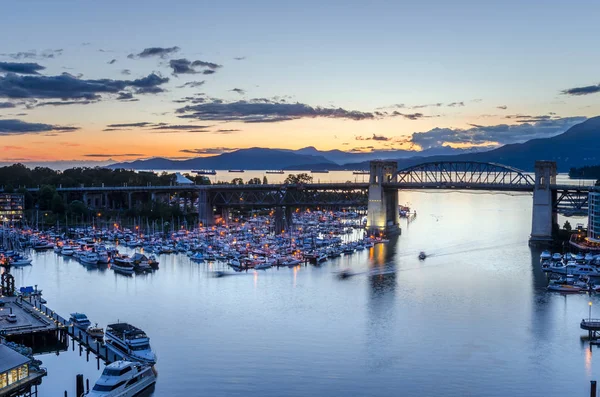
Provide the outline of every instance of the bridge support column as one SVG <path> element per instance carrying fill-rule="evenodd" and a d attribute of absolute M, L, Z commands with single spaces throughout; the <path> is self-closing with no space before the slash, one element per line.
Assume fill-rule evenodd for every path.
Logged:
<path fill-rule="evenodd" d="M 206 190 L 198 190 L 198 207 L 199 221 L 202 226 L 210 226 L 214 225 L 214 218 L 213 213 L 208 194 Z"/>
<path fill-rule="evenodd" d="M 127 193 L 128 197 L 128 209 L 132 209 L 133 207 L 133 194 L 134 193 L 131 192 Z"/>
<path fill-rule="evenodd" d="M 369 233 L 378 235 L 382 234 L 391 235 L 400 233 L 399 222 L 398 199 L 398 190 L 393 188 L 386 188 L 382 185 L 387 182 L 395 182 L 397 173 L 397 163 L 390 161 L 370 161 L 370 167 L 369 196 L 367 218 L 367 229 Z"/>
<path fill-rule="evenodd" d="M 557 214 L 554 210 L 554 205 L 556 201 L 556 193 L 552 191 L 551 186 L 556 183 L 557 168 L 555 162 L 549 161 L 536 161 L 535 166 L 535 182 L 533 194 L 532 229 L 529 245 L 548 244 L 552 242 L 552 236 L 553 226 L 557 221 Z"/>

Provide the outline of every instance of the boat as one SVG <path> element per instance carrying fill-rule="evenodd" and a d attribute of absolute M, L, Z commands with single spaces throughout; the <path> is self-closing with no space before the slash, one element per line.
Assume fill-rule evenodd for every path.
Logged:
<path fill-rule="evenodd" d="M 425 252 L 420 252 L 418 257 L 421 261 L 422 260 L 426 259 L 427 255 L 426 256 Z"/>
<path fill-rule="evenodd" d="M 156 364 L 156 356 L 152 350 L 149 343 L 150 339 L 141 329 L 127 323 L 116 323 L 108 325 L 105 334 L 105 339 L 107 347 L 125 358 L 150 364 Z"/>
<path fill-rule="evenodd" d="M 582 287 L 574 285 L 568 284 L 552 283 L 547 286 L 547 290 L 552 291 L 571 293 L 578 293 L 585 289 L 582 288 Z"/>
<path fill-rule="evenodd" d="M 69 246 L 63 246 L 63 247 L 60 252 L 61 255 L 66 256 L 73 256 L 74 252 L 73 248 Z"/>
<path fill-rule="evenodd" d="M 19 254 L 14 254 L 16 255 L 11 256 L 9 260 L 10 265 L 15 266 L 26 266 L 31 265 L 32 261 L 32 259 L 23 256 Z"/>
<path fill-rule="evenodd" d="M 554 253 L 552 256 L 552 258 L 553 260 L 558 261 L 562 260 L 562 255 L 559 253 Z"/>
<path fill-rule="evenodd" d="M 552 255 L 549 250 L 544 250 L 540 255 L 540 259 L 541 261 L 548 260 L 552 259 Z"/>
<path fill-rule="evenodd" d="M 594 260 L 594 255 L 591 253 L 589 252 L 585 254 L 584 259 L 584 260 L 589 262 L 593 260 Z"/>
<path fill-rule="evenodd" d="M 581 253 L 578 253 L 573 257 L 575 261 L 580 262 L 581 262 L 585 260 L 585 256 Z"/>
<path fill-rule="evenodd" d="M 78 259 L 82 264 L 89 265 L 97 265 L 99 260 L 99 258 L 98 254 L 94 252 L 87 251 L 80 255 Z"/>
<path fill-rule="evenodd" d="M 131 263 L 128 264 L 124 263 L 118 263 L 114 262 L 111 266 L 111 270 L 112 269 L 116 272 L 118 272 L 124 274 L 129 275 L 133 274 L 134 270 L 134 265 Z"/>
<path fill-rule="evenodd" d="M 106 366 L 101 375 L 91 390 L 84 394 L 84 396 L 95 397 L 126 397 L 139 395 L 143 391 L 155 384 L 156 380 L 156 376 L 151 366 L 136 362 L 126 361 L 116 361 Z"/>
<path fill-rule="evenodd" d="M 282 170 L 268 170 L 267 169 L 266 174 L 284 174 L 284 171 Z"/>
<path fill-rule="evenodd" d="M 355 170 L 357 171 L 353 171 L 353 175 L 369 175 L 370 173 L 370 171 L 366 170 Z"/>
<path fill-rule="evenodd" d="M 586 264 L 580 264 L 572 261 L 563 266 L 559 264 L 555 266 L 551 266 L 550 271 L 555 273 L 567 275 L 582 276 L 587 276 L 600 277 L 600 270 L 594 266 Z"/>
<path fill-rule="evenodd" d="M 267 260 L 263 261 L 265 262 L 257 263 L 254 267 L 254 269 L 257 270 L 262 270 L 267 269 L 272 267 L 271 263 Z"/>
<path fill-rule="evenodd" d="M 201 175 L 216 175 L 216 170 L 192 170 L 191 172 Z"/>
<path fill-rule="evenodd" d="M 228 171 L 228 172 L 233 173 L 243 173 L 246 171 L 242 169 L 231 169 L 229 170 Z"/>
<path fill-rule="evenodd" d="M 70 317 L 70 321 L 71 321 L 73 325 L 84 330 L 88 330 L 87 329 L 91 324 L 90 320 L 89 320 L 85 314 L 74 312 L 76 313 L 71 313 Z"/>
<path fill-rule="evenodd" d="M 95 326 L 91 326 L 87 328 L 86 332 L 92 337 L 98 339 L 103 339 L 104 335 L 104 330 L 100 326 L 99 328 L 97 323 L 96 322 Z"/>
<path fill-rule="evenodd" d="M 38 241 L 33 244 L 33 249 L 37 251 L 42 251 L 52 249 L 54 248 L 54 244 L 51 242 L 50 242 L 42 240 Z"/>

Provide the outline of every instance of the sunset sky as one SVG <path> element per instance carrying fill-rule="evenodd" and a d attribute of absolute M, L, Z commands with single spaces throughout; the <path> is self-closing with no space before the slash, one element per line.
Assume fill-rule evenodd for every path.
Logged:
<path fill-rule="evenodd" d="M 555 135 L 586 118 L 600 114 L 600 53 L 596 49 L 600 35 L 599 2 L 583 1 L 321 1 L 130 1 L 22 1 L 3 4 L 0 31 L 0 162 L 72 160 L 123 160 L 156 156 L 179 158 L 211 155 L 246 147 L 341 149 L 351 151 L 434 148 L 444 145 L 460 147 L 498 145 Z"/>

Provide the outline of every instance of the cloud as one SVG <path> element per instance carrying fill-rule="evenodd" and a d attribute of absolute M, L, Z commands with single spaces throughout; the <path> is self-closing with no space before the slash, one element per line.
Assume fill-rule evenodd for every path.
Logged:
<path fill-rule="evenodd" d="M 184 153 L 192 154 L 207 155 L 216 155 L 224 153 L 232 152 L 233 151 L 238 150 L 238 148 L 216 147 L 212 147 L 214 148 L 207 148 L 189 149 L 185 149 L 179 150 L 179 152 Z"/>
<path fill-rule="evenodd" d="M 10 73 L 27 74 L 33 74 L 37 75 L 39 70 L 45 69 L 45 67 L 40 65 L 36 63 L 26 63 L 4 62 L 0 62 L 0 72 Z"/>
<path fill-rule="evenodd" d="M 374 113 L 347 110 L 340 108 L 332 108 L 314 107 L 300 103 L 282 103 L 262 98 L 261 99 L 245 100 L 230 102 L 212 99 L 203 103 L 183 107 L 176 110 L 180 118 L 191 118 L 203 120 L 236 121 L 251 123 L 275 122 L 305 118 L 321 117 L 356 120 L 375 119 Z"/>
<path fill-rule="evenodd" d="M 423 149 L 435 148 L 450 144 L 488 145 L 486 144 L 500 145 L 523 142 L 537 138 L 548 138 L 559 134 L 565 131 L 572 126 L 585 120 L 585 117 L 567 117 L 569 118 L 547 119 L 540 120 L 533 122 L 527 122 L 514 125 L 509 125 L 503 124 L 490 126 L 486 126 L 471 124 L 472 128 L 466 129 L 437 128 L 424 132 L 416 132 L 412 134 L 410 142 L 419 146 Z"/>
<path fill-rule="evenodd" d="M 507 109 L 507 106 L 506 105 L 503 105 L 495 107 L 498 109 L 505 110 Z"/>
<path fill-rule="evenodd" d="M 199 87 L 205 84 L 205 81 L 203 80 L 201 81 L 193 81 L 187 82 L 181 86 L 177 87 L 179 88 L 190 87 L 194 88 Z"/>
<path fill-rule="evenodd" d="M 128 58 L 132 59 L 136 58 L 145 58 L 157 56 L 163 58 L 164 58 L 170 54 L 174 53 L 180 50 L 180 48 L 176 46 L 170 47 L 165 48 L 161 47 L 154 47 L 146 48 L 141 52 L 135 55 L 133 54 L 128 55 Z"/>
<path fill-rule="evenodd" d="M 586 95 L 593 94 L 600 92 L 600 84 L 596 85 L 593 85 L 580 87 L 576 87 L 568 89 L 561 91 L 561 94 L 565 95 L 580 96 Z"/>
<path fill-rule="evenodd" d="M 161 93 L 166 91 L 163 88 L 154 86 L 149 86 L 151 87 L 143 87 L 136 89 L 135 93 L 136 92 L 138 94 L 156 94 Z"/>
<path fill-rule="evenodd" d="M 7 146 L 3 146 L 3 150 L 7 150 L 5 151 L 12 150 L 21 150 L 26 148 L 21 146 L 16 146 L 8 145 Z"/>
<path fill-rule="evenodd" d="M 57 76 L 21 76 L 10 73 L 3 77 L 0 77 L 0 97 L 11 98 L 46 98 L 73 99 L 81 99 L 96 100 L 100 98 L 100 94 L 109 93 L 115 94 L 128 87 L 140 89 L 146 92 L 154 88 L 169 81 L 169 79 L 161 77 L 155 74 L 151 74 L 145 77 L 134 80 L 124 80 L 102 79 L 94 80 L 78 79 L 67 73 Z"/>
<path fill-rule="evenodd" d="M 238 60 L 239 61 L 244 60 L 247 58 L 244 56 L 240 57 L 234 57 L 234 60 Z"/>
<path fill-rule="evenodd" d="M 241 95 L 244 95 L 245 94 L 245 90 L 238 88 L 233 88 L 235 89 L 231 89 L 230 91 L 235 92 Z"/>
<path fill-rule="evenodd" d="M 214 74 L 215 72 L 215 70 L 209 69 L 205 70 L 202 73 L 202 74 L 207 75 Z"/>
<path fill-rule="evenodd" d="M 422 118 L 432 117 L 430 116 L 426 116 L 422 113 L 402 113 L 395 111 L 392 114 L 392 116 L 400 116 L 407 119 L 412 120 L 418 120 Z"/>
<path fill-rule="evenodd" d="M 49 49 L 43 51 L 39 53 L 37 51 L 33 50 L 14 53 L 4 54 L 0 54 L 1 55 L 5 55 L 17 60 L 24 59 L 43 59 L 54 58 L 58 56 L 62 55 L 63 49 Z"/>
<path fill-rule="evenodd" d="M 465 106 L 464 102 L 460 101 L 462 102 L 453 102 L 448 104 L 447 106 L 450 107 L 463 107 Z"/>
<path fill-rule="evenodd" d="M 219 129 L 215 131 L 214 130 L 213 134 L 223 134 L 223 135 L 236 133 L 242 131 L 239 129 Z"/>
<path fill-rule="evenodd" d="M 123 69 L 122 71 L 121 69 L 121 74 L 126 75 L 130 75 L 131 73 L 130 69 Z"/>
<path fill-rule="evenodd" d="M 147 122 L 137 122 L 135 123 L 127 123 L 111 124 L 107 125 L 107 127 L 112 128 L 117 128 L 136 127 L 142 127 L 151 126 L 155 125 L 155 123 Z"/>
<path fill-rule="evenodd" d="M 107 63 L 109 64 L 114 64 L 117 60 L 116 59 L 112 59 L 112 60 Z"/>
<path fill-rule="evenodd" d="M 443 103 L 434 103 L 432 104 L 425 104 L 412 106 L 411 109 L 418 109 L 430 107 L 439 107 L 443 106 Z"/>
<path fill-rule="evenodd" d="M 16 106 L 14 103 L 10 102 L 0 102 L 0 109 L 13 108 L 17 107 Z"/>
<path fill-rule="evenodd" d="M 0 136 L 35 134 L 49 132 L 67 132 L 77 130 L 77 127 L 63 126 L 39 123 L 30 123 L 15 119 L 9 119 L 3 120 L 0 120 Z"/>
<path fill-rule="evenodd" d="M 152 130 L 201 130 L 212 127 L 211 125 L 162 125 L 154 127 L 153 126 Z"/>
<path fill-rule="evenodd" d="M 83 154 L 84 157 L 96 158 L 117 157 L 125 157 L 144 156 L 144 154 L 134 153 L 117 154 L 113 153 L 101 154 L 91 153 L 93 154 Z"/>
<path fill-rule="evenodd" d="M 42 102 L 38 103 L 31 107 L 53 106 L 63 106 L 77 104 L 84 104 L 82 105 L 90 104 L 98 102 L 97 100 L 80 100 L 76 101 L 50 101 Z"/>
<path fill-rule="evenodd" d="M 130 92 L 119 92 L 119 94 L 116 99 L 122 101 L 136 101 L 138 100 L 134 98 L 132 93 Z"/>
<path fill-rule="evenodd" d="M 389 141 L 392 139 L 381 135 L 372 134 L 374 135 L 371 137 L 366 137 L 358 136 L 354 139 L 359 140 L 365 140 L 384 141 Z"/>
<path fill-rule="evenodd" d="M 217 69 L 222 67 L 223 66 L 215 63 L 198 60 L 197 60 L 192 63 L 193 68 L 194 67 L 202 67 L 212 69 Z"/>

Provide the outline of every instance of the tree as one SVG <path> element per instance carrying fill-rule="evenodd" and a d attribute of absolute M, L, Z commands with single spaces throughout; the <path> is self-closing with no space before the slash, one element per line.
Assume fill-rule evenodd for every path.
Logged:
<path fill-rule="evenodd" d="M 595 186 L 600 186 L 600 179 L 599 179 L 595 182 Z"/>
<path fill-rule="evenodd" d="M 263 176 L 263 185 L 267 185 L 268 184 L 268 180 L 266 176 L 267 175 Z"/>
<path fill-rule="evenodd" d="M 10 184 L 8 184 L 4 186 L 4 193 L 14 193 L 14 187 Z"/>
<path fill-rule="evenodd" d="M 52 205 L 52 199 L 56 193 L 56 189 L 52 186 L 48 185 L 43 185 L 38 192 L 38 199 L 39 209 L 44 210 L 50 210 Z"/>
<path fill-rule="evenodd" d="M 62 198 L 59 194 L 55 192 L 52 198 L 51 203 L 51 209 L 54 213 L 59 214 L 63 214 L 65 211 L 65 204 Z"/>
<path fill-rule="evenodd" d="M 78 200 L 73 200 L 69 205 L 69 212 L 75 215 L 84 215 L 88 213 L 88 209 L 84 203 L 82 201 Z"/>
<path fill-rule="evenodd" d="M 572 230 L 572 227 L 569 221 L 568 220 L 564 223 L 563 228 L 563 229 L 569 232 Z"/>
<path fill-rule="evenodd" d="M 260 185 L 261 183 L 261 179 L 257 177 L 253 178 L 250 178 L 252 179 L 248 180 L 247 184 L 252 185 Z"/>
<path fill-rule="evenodd" d="M 284 182 L 286 184 L 303 184 L 310 183 L 313 181 L 313 177 L 310 175 L 306 173 L 301 173 L 299 174 L 292 174 L 288 175 Z"/>
<path fill-rule="evenodd" d="M 234 178 L 231 182 L 231 184 L 236 185 L 243 185 L 244 183 L 243 179 L 241 178 Z"/>

